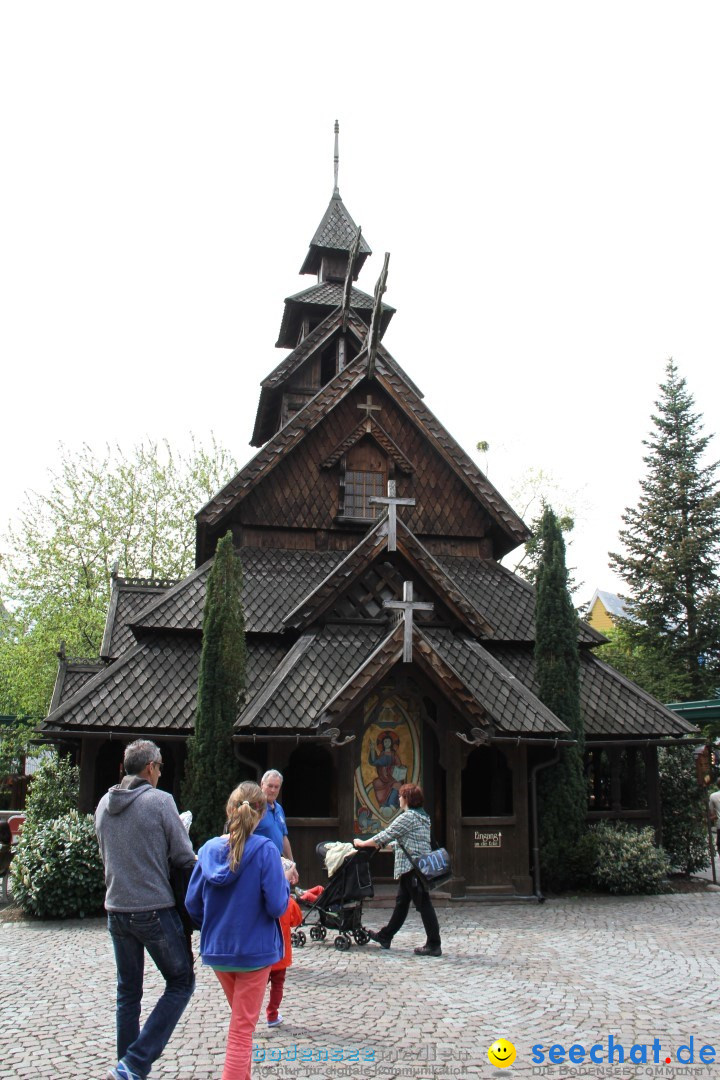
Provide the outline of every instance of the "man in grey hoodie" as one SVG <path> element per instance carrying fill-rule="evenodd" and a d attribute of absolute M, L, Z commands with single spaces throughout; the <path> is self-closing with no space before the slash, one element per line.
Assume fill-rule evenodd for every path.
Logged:
<path fill-rule="evenodd" d="M 138 740 L 127 746 L 124 757 L 125 778 L 102 797 L 95 814 L 95 824 L 105 871 L 106 893 L 105 903 L 117 966 L 117 995 L 116 1020 L 118 1064 L 106 1074 L 106 1080 L 145 1080 L 154 1061 L 160 1056 L 194 990 L 193 966 L 170 884 L 169 867 L 194 867 L 195 855 L 171 794 L 156 789 L 163 765 L 160 750 L 152 741 Z M 139 1022 L 142 994 L 145 949 L 165 979 L 165 990 L 140 1031 Z"/>

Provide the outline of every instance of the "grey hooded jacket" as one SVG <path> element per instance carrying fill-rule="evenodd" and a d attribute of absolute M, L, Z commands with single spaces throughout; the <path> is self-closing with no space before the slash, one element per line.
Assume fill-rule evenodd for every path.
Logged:
<path fill-rule="evenodd" d="M 105 910 L 117 912 L 134 912 L 173 908 L 175 902 L 169 879 L 169 865 L 180 868 L 194 866 L 196 856 L 171 794 L 155 788 L 148 782 L 137 777 L 125 777 L 121 784 L 113 787 L 100 799 L 95 816 L 95 826 L 105 870 L 106 895 Z"/>

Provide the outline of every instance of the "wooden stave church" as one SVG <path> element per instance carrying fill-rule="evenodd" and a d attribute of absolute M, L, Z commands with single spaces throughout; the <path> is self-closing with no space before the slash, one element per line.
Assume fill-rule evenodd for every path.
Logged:
<path fill-rule="evenodd" d="M 397 813 L 397 788 L 404 779 L 422 783 L 438 841 L 449 847 L 455 874 L 448 888 L 453 897 L 538 895 L 540 886 L 532 852 L 536 831 L 534 789 L 536 773 L 554 761 L 571 733 L 535 696 L 533 646 L 534 589 L 498 562 L 528 537 L 527 527 L 423 402 L 423 395 L 381 342 L 395 310 L 352 285 L 371 251 L 342 202 L 336 187 L 300 270 L 318 283 L 286 299 L 277 346 L 291 351 L 263 382 L 251 444 L 261 449 L 197 515 L 196 569 L 181 582 L 115 578 L 99 660 L 71 660 L 61 654 L 55 689 L 42 734 L 75 754 L 81 769 L 81 807 L 91 811 L 107 788 L 118 780 L 124 746 L 135 737 L 158 740 L 166 763 L 161 784 L 178 797 L 187 740 L 193 729 L 205 585 L 218 539 L 230 529 L 243 562 L 248 661 L 247 691 L 233 737 L 240 779 L 277 767 L 285 776 L 282 797 L 302 882 L 321 880 L 314 848 L 319 841 L 373 834 Z M 661 829 L 656 748 L 697 730 L 593 655 L 603 636 L 581 622 L 579 636 L 590 819 L 621 818 Z M 377 857 L 375 878 L 391 877 L 391 859 Z"/>

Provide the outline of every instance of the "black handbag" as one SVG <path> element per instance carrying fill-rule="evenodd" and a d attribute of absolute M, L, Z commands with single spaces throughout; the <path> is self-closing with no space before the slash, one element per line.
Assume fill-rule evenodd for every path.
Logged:
<path fill-rule="evenodd" d="M 399 845 L 412 865 L 423 887 L 429 890 L 438 886 L 449 880 L 453 875 L 449 854 L 445 848 L 437 848 L 424 855 L 412 856 L 398 839 Z"/>

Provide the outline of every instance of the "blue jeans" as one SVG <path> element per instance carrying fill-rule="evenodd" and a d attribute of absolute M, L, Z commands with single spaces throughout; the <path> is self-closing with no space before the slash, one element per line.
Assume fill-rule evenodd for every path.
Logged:
<path fill-rule="evenodd" d="M 117 971 L 117 1055 L 132 1071 L 144 1078 L 149 1074 L 153 1063 L 162 1053 L 193 992 L 195 984 L 192 960 L 177 911 L 173 908 L 131 913 L 108 912 L 108 928 L 113 941 Z M 140 1031 L 139 1023 L 143 985 L 145 949 L 166 981 L 165 989 Z"/>

